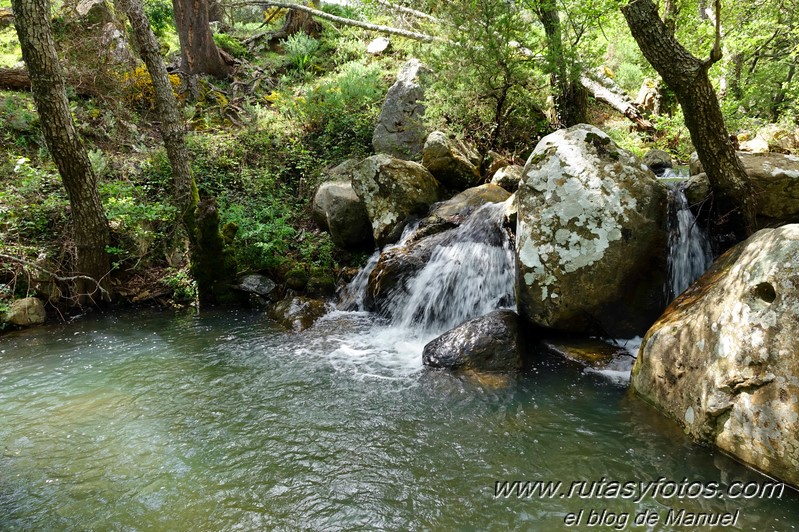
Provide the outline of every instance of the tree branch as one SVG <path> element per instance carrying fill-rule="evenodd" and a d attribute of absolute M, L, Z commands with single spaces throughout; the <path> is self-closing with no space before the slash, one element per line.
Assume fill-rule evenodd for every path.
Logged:
<path fill-rule="evenodd" d="M 90 281 L 96 285 L 96 290 L 87 295 L 91 295 L 98 290 L 105 296 L 109 293 L 102 287 L 99 281 L 91 277 L 82 275 L 66 276 L 60 276 L 45 268 L 34 263 L 6 254 L 0 253 L 0 259 L 8 260 L 40 271 L 50 276 L 57 281 L 61 282 Z"/>
<path fill-rule="evenodd" d="M 407 38 L 423 42 L 427 42 L 444 41 L 441 38 L 422 33 L 358 21 L 330 14 L 307 6 L 285 2 L 265 2 L 253 0 L 246 0 L 239 2 L 234 2 L 233 6 L 240 6 L 255 5 L 263 7 L 269 7 L 269 6 L 306 12 L 315 17 L 336 23 L 363 28 L 369 30 Z"/>

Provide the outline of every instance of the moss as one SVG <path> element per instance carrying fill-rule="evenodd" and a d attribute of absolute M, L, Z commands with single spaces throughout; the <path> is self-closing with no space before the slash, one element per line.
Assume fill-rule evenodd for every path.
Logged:
<path fill-rule="evenodd" d="M 286 273 L 285 278 L 285 283 L 288 288 L 300 291 L 305 289 L 308 283 L 309 279 L 308 273 L 302 268 L 295 268 Z"/>
<path fill-rule="evenodd" d="M 331 273 L 320 268 L 312 268 L 308 281 L 306 289 L 309 294 L 325 296 L 332 296 L 335 292 L 335 279 Z"/>
<path fill-rule="evenodd" d="M 192 260 L 191 271 L 192 275 L 197 282 L 200 304 L 230 303 L 237 302 L 239 296 L 230 289 L 230 285 L 234 283 L 237 272 L 237 267 L 233 251 L 219 230 L 219 216 L 216 202 L 211 198 L 205 198 L 198 205 L 194 228 L 195 234 L 195 248 L 192 252 Z"/>

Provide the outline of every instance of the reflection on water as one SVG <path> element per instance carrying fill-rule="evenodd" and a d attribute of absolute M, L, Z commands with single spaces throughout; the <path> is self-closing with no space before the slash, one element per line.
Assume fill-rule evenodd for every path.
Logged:
<path fill-rule="evenodd" d="M 666 511 L 673 506 L 711 513 L 739 509 L 741 530 L 791 530 L 799 520 L 799 498 L 791 491 L 778 500 L 755 501 L 646 499 L 637 504 L 625 500 L 493 498 L 497 480 L 654 480 L 658 477 L 723 482 L 765 479 L 724 457 L 691 444 L 670 424 L 605 376 L 588 373 L 552 359 L 543 359 L 528 374 L 517 377 L 457 376 L 421 368 L 421 348 L 429 338 L 382 326 L 366 313 L 335 313 L 302 335 L 283 334 L 258 314 L 207 313 L 202 316 L 155 311 L 83 320 L 72 324 L 17 333 L 0 339 L 0 529 L 392 529 L 560 529 L 568 512 L 608 509 L 615 512 Z"/>

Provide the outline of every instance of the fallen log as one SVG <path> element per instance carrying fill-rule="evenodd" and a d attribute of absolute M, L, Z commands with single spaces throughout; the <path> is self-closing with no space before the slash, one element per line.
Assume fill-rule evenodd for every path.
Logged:
<path fill-rule="evenodd" d="M 655 132 L 655 128 L 651 121 L 646 118 L 638 107 L 623 91 L 612 79 L 602 76 L 600 80 L 593 79 L 583 74 L 580 80 L 582 84 L 596 100 L 605 103 L 624 115 L 635 124 L 637 129 L 652 134 Z"/>
<path fill-rule="evenodd" d="M 31 85 L 29 74 L 25 68 L 0 68 L 0 90 L 21 91 L 30 91 Z M 71 78 L 67 73 L 67 83 L 74 88 L 76 93 L 81 96 L 98 96 L 98 92 L 96 87 L 78 78 Z"/>

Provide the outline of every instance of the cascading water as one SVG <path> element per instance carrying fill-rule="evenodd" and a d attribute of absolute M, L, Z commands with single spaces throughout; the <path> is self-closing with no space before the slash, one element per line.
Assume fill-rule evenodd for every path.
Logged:
<path fill-rule="evenodd" d="M 401 289 L 396 291 L 388 305 L 392 326 L 408 329 L 412 327 L 430 332 L 442 332 L 472 318 L 486 314 L 498 308 L 506 308 L 515 306 L 515 268 L 512 244 L 502 227 L 503 205 L 498 203 L 489 203 L 477 209 L 458 227 L 448 230 L 423 268 L 403 281 Z M 362 271 L 354 278 L 342 296 L 343 308 L 362 308 L 369 277 L 381 256 L 378 251 L 371 257 Z M 399 242 L 394 247 L 403 246 L 413 235 L 415 228 L 407 228 Z"/>
<path fill-rule="evenodd" d="M 515 306 L 514 284 L 515 280 L 515 266 L 512 246 L 502 227 L 503 204 L 491 203 L 478 208 L 461 226 L 450 230 L 447 239 L 434 250 L 427 264 L 415 275 L 405 281 L 404 290 L 389 303 L 392 323 L 403 328 L 418 327 L 431 331 L 442 332 L 458 325 L 469 319 L 481 316 L 499 308 Z"/>
<path fill-rule="evenodd" d="M 668 262 L 669 284 L 666 288 L 666 294 L 668 301 L 673 300 L 709 268 L 713 260 L 712 249 L 708 238 L 704 231 L 698 224 L 691 210 L 682 184 L 669 191 L 669 216 L 668 223 L 669 243 Z"/>

